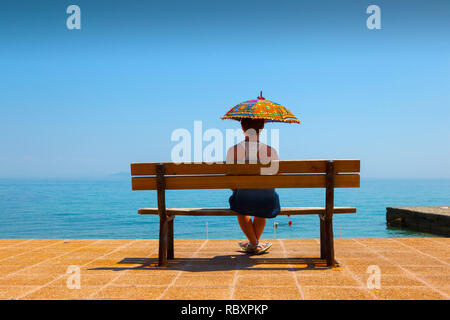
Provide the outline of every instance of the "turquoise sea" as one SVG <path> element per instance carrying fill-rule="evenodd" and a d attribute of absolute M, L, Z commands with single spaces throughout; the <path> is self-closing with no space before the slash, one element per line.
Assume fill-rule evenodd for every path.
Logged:
<path fill-rule="evenodd" d="M 156 191 L 131 191 L 131 183 L 129 178 L 94 180 L 0 180 L 0 238 L 125 238 L 142 239 L 158 237 L 159 220 L 157 216 L 142 216 L 137 214 L 137 209 L 143 207 L 156 207 Z M 362 179 L 360 189 L 337 189 L 335 196 L 336 206 L 355 206 L 358 210 L 357 214 L 334 215 L 335 238 L 392 237 L 421 237 L 434 235 L 387 227 L 385 222 L 386 206 L 450 206 L 450 180 L 378 179 Z M 180 217 L 175 218 L 175 238 L 243 238 L 235 217 Z M 268 221 L 263 237 L 272 238 L 317 238 L 319 234 L 319 218 L 315 216 L 281 216 Z M 167 191 L 167 207 L 227 207 L 231 190 L 205 190 L 191 191 Z M 324 206 L 324 189 L 278 189 L 282 206 Z M 279 224 L 275 236 L 273 224 L 276 220 Z M 292 220 L 292 227 L 287 223 Z"/>

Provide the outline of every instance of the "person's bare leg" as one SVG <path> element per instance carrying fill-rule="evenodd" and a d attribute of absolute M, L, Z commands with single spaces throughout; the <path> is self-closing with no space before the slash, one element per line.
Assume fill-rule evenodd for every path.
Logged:
<path fill-rule="evenodd" d="M 251 218 L 251 216 L 238 215 L 238 221 L 241 228 L 241 229 L 248 239 L 253 247 L 257 245 L 258 243 L 258 239 L 255 234 L 255 232 Z"/>
<path fill-rule="evenodd" d="M 253 227 L 255 235 L 258 241 L 259 241 L 260 238 L 264 230 L 266 223 L 266 218 L 254 217 L 253 223 Z"/>

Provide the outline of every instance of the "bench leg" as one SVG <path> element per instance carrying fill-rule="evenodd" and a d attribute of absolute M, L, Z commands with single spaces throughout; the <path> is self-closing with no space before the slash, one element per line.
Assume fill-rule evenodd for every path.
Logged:
<path fill-rule="evenodd" d="M 326 249 L 324 253 L 326 257 L 328 267 L 335 267 L 334 254 L 334 249 L 333 228 L 332 221 L 334 210 L 334 189 L 335 185 L 334 182 L 335 174 L 334 161 L 327 161 L 326 166 L 326 195 L 325 204 L 326 202 L 324 221 L 323 219 L 324 241 Z"/>
<path fill-rule="evenodd" d="M 174 217 L 168 221 L 168 238 L 167 257 L 169 259 L 174 259 Z"/>
<path fill-rule="evenodd" d="M 326 236 L 325 235 L 326 250 L 326 254 L 327 266 L 330 267 L 335 267 L 334 250 L 334 249 L 333 226 L 332 219 L 325 219 L 324 222 L 324 229 Z"/>
<path fill-rule="evenodd" d="M 326 245 L 327 243 L 326 238 L 325 223 L 321 216 L 320 219 L 320 255 L 321 259 L 326 259 L 327 255 L 327 249 Z"/>
<path fill-rule="evenodd" d="M 160 215 L 160 223 L 159 244 L 158 266 L 165 267 L 167 266 L 167 254 L 168 226 L 168 221 L 167 217 L 161 217 Z"/>

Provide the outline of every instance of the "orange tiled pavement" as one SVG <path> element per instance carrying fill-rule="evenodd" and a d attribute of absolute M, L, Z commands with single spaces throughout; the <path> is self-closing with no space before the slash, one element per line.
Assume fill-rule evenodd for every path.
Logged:
<path fill-rule="evenodd" d="M 235 240 L 175 240 L 175 258 L 167 269 L 155 267 L 158 240 L 82 240 L 8 239 L 0 240 L 0 299 L 450 299 L 450 238 L 392 238 L 388 239 L 335 239 L 336 258 L 340 266 L 333 269 L 325 268 L 322 260 L 318 259 L 319 244 L 317 239 L 296 239 L 270 240 L 275 244 L 268 254 L 250 257 L 239 251 Z M 369 275 L 367 268 L 371 265 L 377 265 L 381 272 L 380 289 L 367 289 Z M 80 289 L 69 289 L 67 285 L 70 275 L 66 272 L 71 264 L 80 267 Z"/>

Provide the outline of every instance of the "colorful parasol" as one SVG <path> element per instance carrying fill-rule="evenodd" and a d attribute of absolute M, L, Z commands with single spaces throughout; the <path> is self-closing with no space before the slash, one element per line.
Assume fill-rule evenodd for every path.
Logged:
<path fill-rule="evenodd" d="M 262 90 L 261 93 L 257 100 L 249 100 L 241 103 L 235 106 L 228 111 L 221 119 L 230 119 L 239 121 L 244 118 L 259 119 L 264 119 L 268 122 L 300 123 L 300 121 L 285 107 L 279 104 L 265 99 L 262 95 Z"/>

